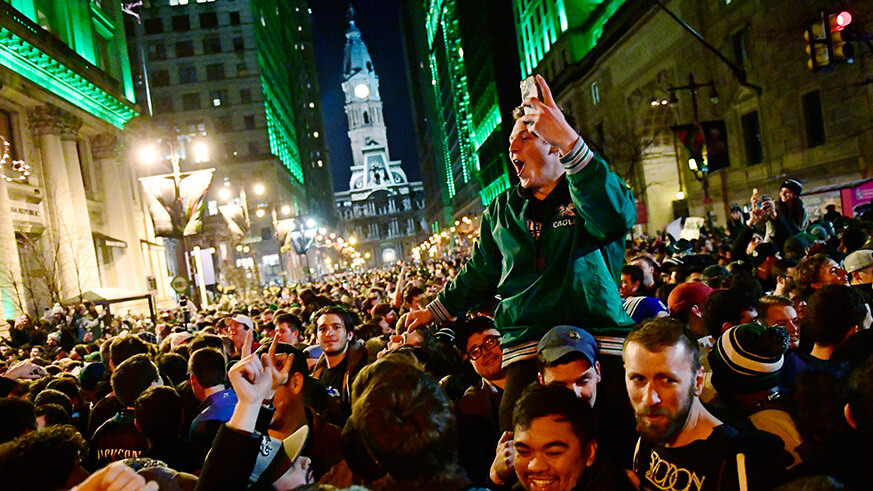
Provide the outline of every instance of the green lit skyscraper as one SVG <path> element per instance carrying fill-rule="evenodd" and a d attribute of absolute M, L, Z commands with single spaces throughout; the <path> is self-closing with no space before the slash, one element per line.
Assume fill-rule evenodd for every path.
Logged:
<path fill-rule="evenodd" d="M 477 215 L 498 194 L 508 188 L 515 179 L 507 171 L 508 137 L 512 127 L 512 109 L 520 103 L 517 49 L 510 6 L 505 2 L 493 0 L 433 0 L 409 2 L 404 6 L 402 22 L 407 49 L 407 63 L 424 177 L 428 202 L 428 220 L 434 232 L 461 217 Z"/>
<path fill-rule="evenodd" d="M 127 23 L 137 94 L 145 110 L 159 120 L 171 122 L 185 135 L 198 135 L 209 143 L 209 161 L 199 162 L 187 158 L 183 142 L 182 165 L 185 170 L 208 167 L 217 169 L 206 202 L 205 232 L 201 246 L 215 249 L 220 272 L 241 268 L 257 268 L 262 282 L 279 281 L 282 268 L 289 271 L 295 280 L 303 277 L 299 256 L 279 253 L 273 221 L 296 216 L 316 218 L 321 225 L 335 222 L 328 155 L 325 149 L 308 7 L 304 0 L 273 0 L 190 2 L 160 1 L 140 10 L 143 24 Z M 229 202 L 246 207 L 250 230 L 243 239 L 230 237 L 219 208 Z"/>

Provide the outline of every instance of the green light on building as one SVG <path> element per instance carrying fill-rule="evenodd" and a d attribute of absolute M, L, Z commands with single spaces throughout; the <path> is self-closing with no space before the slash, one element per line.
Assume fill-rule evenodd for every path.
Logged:
<path fill-rule="evenodd" d="M 4 27 L 0 29 L 0 64 L 48 90 L 56 95 L 77 105 L 88 112 L 108 122 L 121 129 L 128 120 L 137 115 L 136 111 L 101 89 L 71 69 L 61 64 L 34 46 L 20 38 Z"/>
<path fill-rule="evenodd" d="M 482 145 L 499 126 L 501 124 L 502 120 L 499 107 L 496 101 L 494 101 L 484 118 L 476 127 L 474 131 L 473 140 L 474 148 L 478 151 Z"/>
<path fill-rule="evenodd" d="M 510 182 L 507 174 L 503 173 L 502 175 L 482 189 L 479 193 L 483 206 L 488 206 L 497 196 L 510 187 Z"/>
<path fill-rule="evenodd" d="M 562 35 L 568 35 L 568 63 L 576 63 L 586 56 L 596 45 L 602 35 L 604 25 L 627 0 L 513 0 L 517 34 L 519 42 L 519 52 L 522 77 L 530 75 Z"/>

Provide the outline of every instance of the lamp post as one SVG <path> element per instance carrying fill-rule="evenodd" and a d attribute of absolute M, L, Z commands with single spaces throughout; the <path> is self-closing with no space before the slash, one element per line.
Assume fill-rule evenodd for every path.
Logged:
<path fill-rule="evenodd" d="M 195 261 L 190 255 L 190 247 L 188 237 L 183 234 L 179 242 L 182 254 L 176 253 L 177 271 L 183 272 L 189 277 L 194 273 L 197 278 L 198 287 L 194 292 L 194 301 L 202 308 L 207 306 L 208 299 L 206 295 L 205 280 L 202 267 L 198 268 L 199 257 Z M 166 177 L 172 177 L 174 185 L 174 198 L 171 213 L 181 217 L 185 217 L 180 191 L 180 186 L 183 176 L 180 165 L 179 144 L 178 136 L 174 134 L 173 138 L 160 138 L 157 142 L 166 144 L 170 151 L 170 159 L 172 170 L 171 174 L 149 176 L 139 180 Z M 139 158 L 144 164 L 152 164 L 160 158 L 155 144 L 147 144 L 140 149 Z M 196 162 L 208 161 L 208 148 L 203 141 L 194 141 L 192 148 Z M 195 248 L 195 253 L 199 254 L 199 248 Z M 215 169 L 207 169 L 211 172 Z"/>
<path fill-rule="evenodd" d="M 678 90 L 685 90 L 689 91 L 691 97 L 692 111 L 692 123 L 702 134 L 702 128 L 700 124 L 697 96 L 698 91 L 703 88 L 709 87 L 711 91 L 710 98 L 713 103 L 717 103 L 718 97 L 714 82 L 711 80 L 705 83 L 700 83 L 695 80 L 693 73 L 689 73 L 688 78 L 688 84 L 680 86 L 669 86 L 670 98 L 669 103 L 674 104 L 678 103 L 675 93 Z M 708 169 L 703 161 L 697 163 L 693 156 L 689 161 L 689 168 L 694 174 L 695 178 L 701 181 L 702 188 L 704 196 L 704 206 L 706 214 L 706 219 L 707 229 L 711 234 L 712 228 L 712 200 L 710 196 L 708 173 Z"/>

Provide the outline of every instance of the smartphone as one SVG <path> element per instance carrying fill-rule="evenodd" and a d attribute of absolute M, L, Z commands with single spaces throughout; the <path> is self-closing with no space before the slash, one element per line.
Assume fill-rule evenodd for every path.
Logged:
<path fill-rule="evenodd" d="M 539 92 L 535 77 L 532 75 L 524 79 L 520 84 L 522 100 L 525 100 L 531 97 L 535 97 L 539 98 Z M 528 106 L 524 106 L 524 111 L 526 115 L 530 109 Z"/>

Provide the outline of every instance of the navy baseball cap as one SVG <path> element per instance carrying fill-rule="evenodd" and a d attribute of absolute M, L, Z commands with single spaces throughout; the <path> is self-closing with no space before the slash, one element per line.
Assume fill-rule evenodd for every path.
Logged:
<path fill-rule="evenodd" d="M 570 353 L 579 353 L 583 355 L 592 366 L 596 361 L 597 345 L 593 336 L 583 329 L 574 326 L 564 325 L 560 325 L 554 327 L 545 334 L 538 343 L 537 352 L 538 356 L 542 356 L 549 363 L 553 363 L 562 357 Z"/>

